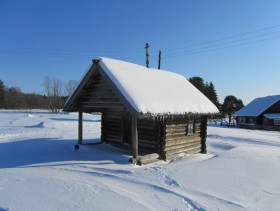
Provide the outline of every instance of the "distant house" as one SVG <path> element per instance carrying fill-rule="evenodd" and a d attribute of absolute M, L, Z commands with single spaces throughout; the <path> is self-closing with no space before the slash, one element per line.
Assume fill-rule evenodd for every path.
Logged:
<path fill-rule="evenodd" d="M 237 124 L 238 124 L 242 126 L 246 125 L 267 126 L 271 126 L 272 130 L 274 125 L 276 129 L 279 128 L 280 124 L 280 95 L 273 95 L 275 96 L 270 96 L 258 98 L 255 99 L 246 106 L 241 109 L 234 114 L 235 117 L 236 115 L 237 120 Z"/>
<path fill-rule="evenodd" d="M 93 63 L 82 79 L 79 85 L 73 94 L 69 98 L 65 104 L 64 111 L 73 112 L 79 112 L 79 144 L 82 144 L 82 113 L 102 112 L 101 125 L 101 142 L 107 142 L 122 147 L 131 147 L 133 156 L 132 161 L 142 164 L 150 162 L 159 159 L 167 160 L 179 153 L 206 153 L 206 145 L 207 115 L 220 112 L 207 98 L 182 76 L 171 72 L 154 69 L 149 69 L 143 66 L 117 60 L 106 58 L 93 59 Z"/>

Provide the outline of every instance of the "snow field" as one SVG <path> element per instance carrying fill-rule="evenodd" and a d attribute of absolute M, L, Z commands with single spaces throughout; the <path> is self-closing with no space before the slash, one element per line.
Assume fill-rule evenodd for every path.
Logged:
<path fill-rule="evenodd" d="M 128 210 L 279 210 L 280 186 L 280 132 L 275 132 L 243 130 L 235 128 L 218 127 L 213 125 L 208 126 L 208 154 L 186 155 L 180 154 L 169 162 L 161 161 L 157 163 L 141 167 L 128 163 L 131 152 L 116 148 L 108 144 L 81 146 L 79 151 L 74 151 L 74 145 L 77 141 L 77 114 L 63 114 L 54 115 L 44 111 L 0 111 L 0 210 Z M 87 142 L 100 142 L 100 115 L 84 115 L 84 137 Z"/>

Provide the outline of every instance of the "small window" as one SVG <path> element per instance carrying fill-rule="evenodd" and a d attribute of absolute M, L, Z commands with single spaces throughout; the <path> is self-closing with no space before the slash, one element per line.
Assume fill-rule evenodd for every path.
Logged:
<path fill-rule="evenodd" d="M 188 133 L 186 134 L 190 135 L 193 135 L 195 132 L 195 121 L 193 120 L 189 120 L 188 123 L 188 127 L 187 125 L 188 129 Z"/>
<path fill-rule="evenodd" d="M 246 123 L 246 118 L 244 117 L 240 117 L 239 122 L 240 123 Z"/>
<path fill-rule="evenodd" d="M 280 125 L 280 119 L 274 119 L 274 125 Z"/>

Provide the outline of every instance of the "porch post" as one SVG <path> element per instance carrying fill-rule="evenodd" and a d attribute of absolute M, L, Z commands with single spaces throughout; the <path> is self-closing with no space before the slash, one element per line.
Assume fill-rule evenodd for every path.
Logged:
<path fill-rule="evenodd" d="M 207 152 L 206 142 L 207 134 L 207 120 L 208 116 L 207 115 L 203 115 L 201 118 L 200 132 L 201 142 L 201 152 L 202 154 L 206 154 Z"/>
<path fill-rule="evenodd" d="M 133 159 L 137 159 L 138 155 L 138 138 L 137 121 L 137 117 L 132 116 L 131 121 L 131 133 L 132 149 Z"/>
<path fill-rule="evenodd" d="M 78 144 L 82 144 L 83 142 L 83 113 L 80 109 L 79 111 L 79 115 L 78 126 Z"/>

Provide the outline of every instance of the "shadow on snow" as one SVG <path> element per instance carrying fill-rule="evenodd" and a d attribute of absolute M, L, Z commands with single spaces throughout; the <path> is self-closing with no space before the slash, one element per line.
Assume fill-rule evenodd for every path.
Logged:
<path fill-rule="evenodd" d="M 5 143 L 0 143 L 0 168 L 8 168 L 28 166 L 30 165 L 34 167 L 37 166 L 56 166 L 63 165 L 84 164 L 88 164 L 92 161 L 95 165 L 98 164 L 109 164 L 113 163 L 124 164 L 128 164 L 128 160 L 130 155 L 130 152 L 112 146 L 112 145 L 104 143 L 99 145 L 82 145 L 78 151 L 74 150 L 74 145 L 78 142 L 75 140 L 62 140 L 51 138 L 45 138 L 43 139 L 32 139 L 13 142 Z M 99 142 L 101 139 L 94 139 L 96 140 L 91 140 L 91 142 Z M 67 162 L 65 163 L 58 163 L 60 162 Z M 59 162 L 56 164 L 54 163 Z"/>

